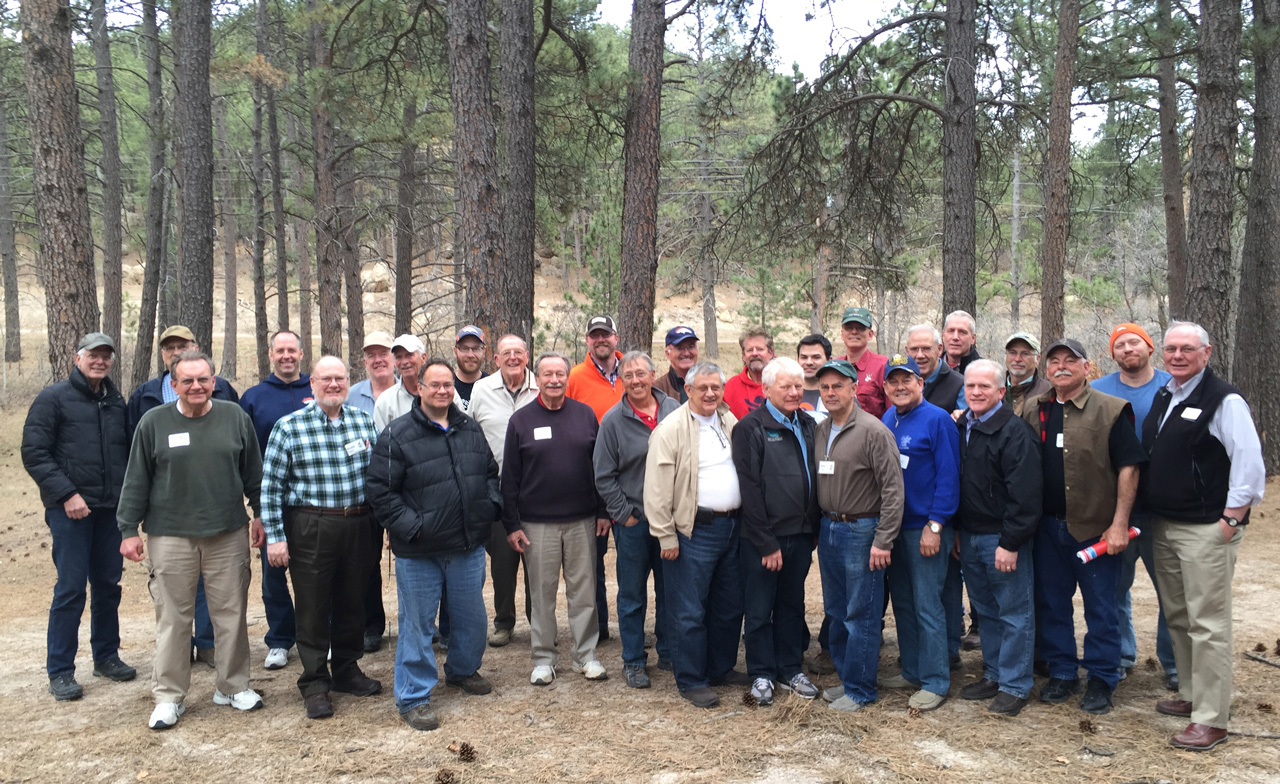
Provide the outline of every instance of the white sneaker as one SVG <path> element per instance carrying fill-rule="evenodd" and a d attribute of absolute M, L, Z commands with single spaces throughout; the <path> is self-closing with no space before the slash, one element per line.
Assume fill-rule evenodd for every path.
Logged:
<path fill-rule="evenodd" d="M 607 673 L 603 665 L 597 660 L 593 660 L 583 665 L 573 663 L 573 670 L 584 675 L 585 679 L 598 681 L 601 680 L 607 680 Z"/>
<path fill-rule="evenodd" d="M 289 652 L 287 648 L 270 648 L 264 662 L 265 669 L 270 670 L 276 670 L 284 668 L 287 665 Z"/>
<path fill-rule="evenodd" d="M 556 675 L 554 668 L 546 665 L 539 665 L 534 668 L 529 681 L 534 685 L 538 685 L 543 686 L 548 685 L 555 679 Z"/>
<path fill-rule="evenodd" d="M 185 704 L 167 702 L 157 704 L 149 718 L 148 727 L 153 730 L 165 730 L 171 728 L 177 724 L 180 716 L 185 712 Z"/>
<path fill-rule="evenodd" d="M 246 689 L 233 695 L 228 696 L 216 689 L 212 700 L 216 705 L 229 706 L 242 711 L 251 711 L 263 707 L 262 697 L 252 689 Z"/>

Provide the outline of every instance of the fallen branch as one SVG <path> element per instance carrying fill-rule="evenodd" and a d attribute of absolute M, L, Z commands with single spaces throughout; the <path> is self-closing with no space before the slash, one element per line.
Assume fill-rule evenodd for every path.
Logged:
<path fill-rule="evenodd" d="M 1244 652 L 1244 656 L 1252 660 L 1256 661 L 1275 667 L 1280 668 L 1280 663 L 1270 659 L 1265 656 L 1250 652 Z"/>
<path fill-rule="evenodd" d="M 705 723 L 742 715 L 744 711 L 734 711 L 720 715 L 712 717 L 704 720 Z"/>
<path fill-rule="evenodd" d="M 1228 734 L 1232 736 L 1265 739 L 1271 739 L 1280 740 L 1280 733 L 1254 733 L 1230 730 Z"/>

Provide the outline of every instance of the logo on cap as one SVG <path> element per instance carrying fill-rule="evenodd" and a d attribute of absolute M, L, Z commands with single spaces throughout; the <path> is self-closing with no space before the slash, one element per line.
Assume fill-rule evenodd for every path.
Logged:
<path fill-rule="evenodd" d="M 665 345 L 669 346 L 676 345 L 690 339 L 698 342 L 699 339 L 694 330 L 687 326 L 682 325 L 671 328 L 668 332 L 665 339 Z"/>

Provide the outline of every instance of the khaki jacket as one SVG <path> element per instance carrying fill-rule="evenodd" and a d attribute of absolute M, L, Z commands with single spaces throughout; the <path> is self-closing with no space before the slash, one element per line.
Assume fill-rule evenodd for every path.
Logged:
<path fill-rule="evenodd" d="M 697 509 L 699 423 L 685 403 L 661 421 L 650 437 L 643 496 L 645 514 L 651 535 L 657 538 L 663 550 L 678 546 L 677 532 L 691 538 Z M 724 435 L 730 440 L 737 419 L 723 403 L 717 412 Z"/>

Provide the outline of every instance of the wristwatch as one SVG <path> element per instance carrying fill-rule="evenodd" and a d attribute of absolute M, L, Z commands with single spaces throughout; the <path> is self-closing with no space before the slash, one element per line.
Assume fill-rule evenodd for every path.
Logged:
<path fill-rule="evenodd" d="M 1237 527 L 1241 522 L 1237 519 L 1227 515 L 1223 515 L 1220 520 L 1227 522 L 1228 526 L 1233 528 Z"/>
<path fill-rule="evenodd" d="M 929 529 L 932 533 L 938 534 L 942 531 L 942 526 L 936 522 L 930 521 L 928 525 Z"/>

